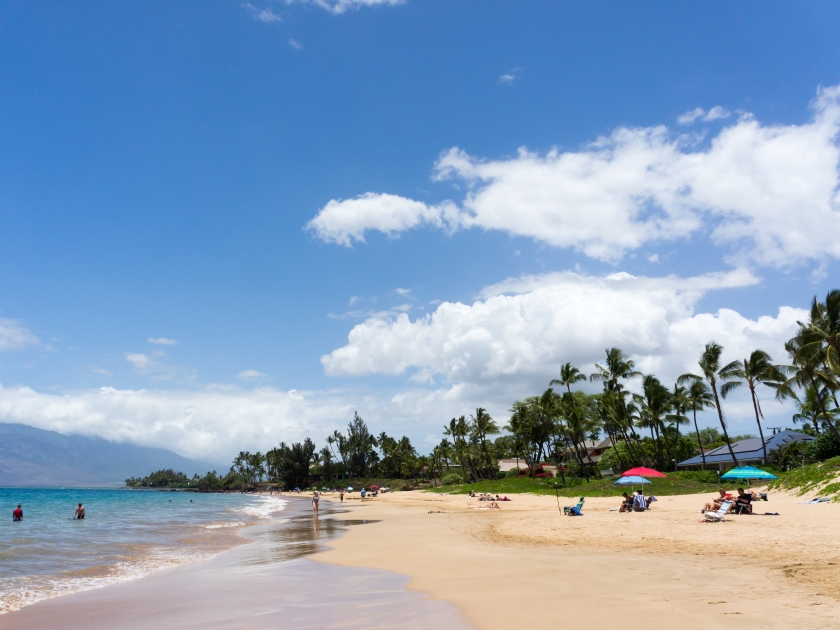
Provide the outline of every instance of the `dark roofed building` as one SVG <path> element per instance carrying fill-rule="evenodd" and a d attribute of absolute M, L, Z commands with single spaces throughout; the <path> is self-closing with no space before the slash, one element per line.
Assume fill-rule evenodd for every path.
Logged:
<path fill-rule="evenodd" d="M 761 464 L 764 456 L 760 438 L 752 438 L 735 442 L 732 447 L 739 465 Z M 796 442 L 807 442 L 813 440 L 812 436 L 787 429 L 765 438 L 766 448 L 768 455 L 782 446 Z M 706 452 L 705 457 L 706 465 L 723 470 L 734 466 L 728 446 L 724 445 Z M 677 467 L 687 467 L 702 466 L 703 458 L 699 455 L 679 463 Z"/>

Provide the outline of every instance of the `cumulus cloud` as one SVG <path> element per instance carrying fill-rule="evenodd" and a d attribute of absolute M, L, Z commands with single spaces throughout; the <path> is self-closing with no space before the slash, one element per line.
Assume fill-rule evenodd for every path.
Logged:
<path fill-rule="evenodd" d="M 342 14 L 353 9 L 359 9 L 363 7 L 380 6 L 393 6 L 401 4 L 406 0 L 286 0 L 287 4 L 300 3 L 306 3 L 315 5 L 337 15 Z"/>
<path fill-rule="evenodd" d="M 345 398 L 323 394 L 317 395 L 293 391 L 286 392 L 267 387 L 247 391 L 238 389 L 176 390 L 121 390 L 110 387 L 72 392 L 61 395 L 39 392 L 27 387 L 5 388 L 0 385 L 0 421 L 25 423 L 42 429 L 100 437 L 113 441 L 167 448 L 185 456 L 224 462 L 241 449 L 265 450 L 282 441 L 300 440 L 307 435 L 320 440 L 330 427 L 340 428 L 352 417 L 353 407 Z"/>
<path fill-rule="evenodd" d="M 449 384 L 488 388 L 511 385 L 520 392 L 545 386 L 566 360 L 586 370 L 603 358 L 604 348 L 618 346 L 635 359 L 641 370 L 659 375 L 667 382 L 694 367 L 705 342 L 714 339 L 726 347 L 726 357 L 740 358 L 759 347 L 782 359 L 782 343 L 795 333 L 796 321 L 806 316 L 805 310 L 782 307 L 776 315 L 750 319 L 728 308 L 712 313 L 695 313 L 696 304 L 708 291 L 747 286 L 759 281 L 748 271 L 740 270 L 685 278 L 673 276 L 650 278 L 621 273 L 595 277 L 569 272 L 514 278 L 486 288 L 473 304 L 444 302 L 432 313 L 413 321 L 406 315 L 372 318 L 352 328 L 346 345 L 321 358 L 326 374 L 336 376 L 358 376 L 371 374 L 406 375 L 418 382 L 432 382 L 436 376 Z"/>
<path fill-rule="evenodd" d="M 254 20 L 257 20 L 267 24 L 278 23 L 283 21 L 282 16 L 273 12 L 272 7 L 260 8 L 254 6 L 249 3 L 246 3 L 241 6 L 252 16 Z"/>
<path fill-rule="evenodd" d="M 22 324 L 16 320 L 0 318 L 0 351 L 18 350 L 31 346 L 38 345 L 41 341 Z"/>
<path fill-rule="evenodd" d="M 591 257 L 612 262 L 649 242 L 673 240 L 704 231 L 719 245 L 735 248 L 736 256 L 779 268 L 826 257 L 840 257 L 840 196 L 838 192 L 840 152 L 837 141 L 840 124 L 840 86 L 819 90 L 812 120 L 802 125 L 763 125 L 747 114 L 706 142 L 694 135 L 673 135 L 666 127 L 620 128 L 577 151 L 552 150 L 544 155 L 521 149 L 516 157 L 499 160 L 478 159 L 455 147 L 445 152 L 434 165 L 434 181 L 454 180 L 467 186 L 467 195 L 457 204 L 450 201 L 432 205 L 395 195 L 369 192 L 352 200 L 331 200 L 307 226 L 323 240 L 348 246 L 364 240 L 365 231 L 376 230 L 393 237 L 411 228 L 430 227 L 451 231 L 474 227 L 528 237 L 558 247 L 573 248 Z M 714 108 L 703 116 L 723 117 L 725 111 Z"/>
<path fill-rule="evenodd" d="M 459 214 L 458 209 L 451 203 L 430 207 L 423 203 L 395 195 L 367 193 L 353 199 L 345 200 L 331 200 L 307 226 L 311 230 L 322 240 L 350 247 L 353 241 L 364 242 L 364 232 L 373 229 L 394 237 L 402 232 L 425 224 L 437 228 L 446 228 L 453 225 Z"/>
<path fill-rule="evenodd" d="M 155 338 L 150 337 L 146 341 L 151 344 L 162 345 L 178 345 L 178 340 L 163 337 Z"/>

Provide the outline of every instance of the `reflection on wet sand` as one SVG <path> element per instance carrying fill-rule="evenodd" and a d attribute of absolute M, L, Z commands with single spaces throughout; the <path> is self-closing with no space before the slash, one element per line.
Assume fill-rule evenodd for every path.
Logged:
<path fill-rule="evenodd" d="M 252 564 L 261 564 L 265 562 L 271 562 L 288 561 L 321 551 L 324 543 L 340 535 L 347 527 L 378 522 L 374 520 L 361 519 L 339 520 L 323 516 L 301 516 L 288 519 L 286 523 L 254 533 L 252 537 L 259 541 L 269 543 L 263 547 L 269 552 L 270 557 L 251 558 Z"/>

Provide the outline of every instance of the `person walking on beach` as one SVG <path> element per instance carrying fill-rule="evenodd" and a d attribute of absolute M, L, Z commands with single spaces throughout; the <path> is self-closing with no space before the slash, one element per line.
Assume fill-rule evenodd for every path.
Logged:
<path fill-rule="evenodd" d="M 343 489 L 340 493 L 339 497 L 340 499 L 340 503 L 344 504 L 343 503 L 344 497 L 344 492 Z"/>
<path fill-rule="evenodd" d="M 82 503 L 78 503 L 78 505 L 74 513 L 74 519 L 78 519 L 79 520 L 84 519 L 85 515 L 85 509 Z"/>
<path fill-rule="evenodd" d="M 316 515 L 318 513 L 319 505 L 319 495 L 317 491 L 313 492 L 312 502 L 313 511 Z"/>
<path fill-rule="evenodd" d="M 23 519 L 23 513 L 22 508 L 20 504 L 18 504 L 16 509 L 14 510 L 13 511 L 13 521 L 22 521 Z"/>

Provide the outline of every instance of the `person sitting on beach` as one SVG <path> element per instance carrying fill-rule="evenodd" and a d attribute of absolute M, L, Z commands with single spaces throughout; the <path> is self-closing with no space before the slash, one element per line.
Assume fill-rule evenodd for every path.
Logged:
<path fill-rule="evenodd" d="M 749 513 L 751 513 L 751 501 L 756 500 L 761 500 L 752 488 L 749 493 L 745 492 L 743 488 L 738 488 L 738 497 L 731 510 L 736 511 L 745 509 Z"/>
<path fill-rule="evenodd" d="M 627 512 L 632 511 L 633 498 L 629 496 L 625 491 L 622 495 L 624 498 L 620 507 L 619 512 Z"/>
<path fill-rule="evenodd" d="M 23 513 L 22 508 L 20 504 L 18 504 L 16 509 L 14 510 L 13 511 L 13 521 L 22 521 L 23 519 Z"/>
<path fill-rule="evenodd" d="M 716 511 L 719 509 L 723 502 L 727 500 L 727 492 L 723 489 L 719 489 L 719 496 L 714 498 L 711 502 L 706 503 L 703 508 L 703 512 L 710 511 Z"/>
<path fill-rule="evenodd" d="M 83 503 L 78 503 L 78 505 L 74 513 L 74 518 L 79 520 L 84 519 L 85 515 L 85 509 L 82 504 Z"/>
<path fill-rule="evenodd" d="M 471 498 L 475 498 L 476 496 L 475 492 L 472 490 L 470 490 L 469 493 L 469 495 Z"/>
<path fill-rule="evenodd" d="M 647 502 L 641 489 L 633 498 L 633 511 L 645 511 L 647 508 Z"/>
<path fill-rule="evenodd" d="M 509 499 L 506 495 L 500 500 L 505 501 L 509 501 L 512 499 Z"/>

